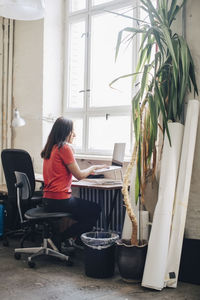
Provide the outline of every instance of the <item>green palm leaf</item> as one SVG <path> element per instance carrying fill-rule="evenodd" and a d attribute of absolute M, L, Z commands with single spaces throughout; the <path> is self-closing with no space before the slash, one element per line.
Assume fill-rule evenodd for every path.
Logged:
<path fill-rule="evenodd" d="M 121 38 L 125 32 L 132 38 L 136 35 L 140 35 L 141 39 L 137 64 L 134 73 L 121 76 L 112 81 L 111 85 L 120 79 L 132 76 L 134 84 L 136 78 L 141 80 L 137 84 L 137 91 L 132 100 L 132 114 L 135 137 L 137 148 L 137 168 L 135 186 L 135 199 L 138 200 L 139 193 L 143 192 L 146 172 L 155 168 L 155 163 L 156 143 L 158 127 L 158 119 L 160 114 L 162 115 L 162 122 L 159 126 L 162 128 L 164 135 L 167 134 L 171 146 L 171 141 L 168 126 L 169 119 L 174 122 L 181 121 L 184 107 L 184 100 L 187 90 L 194 89 L 194 94 L 198 95 L 198 91 L 193 60 L 186 41 L 183 37 L 172 31 L 171 26 L 177 15 L 187 0 L 175 0 L 171 1 L 163 0 L 158 0 L 156 9 L 150 0 L 140 0 L 140 9 L 143 9 L 148 16 L 147 20 L 138 20 L 138 28 L 134 27 L 127 27 L 119 32 L 116 47 L 116 57 L 117 59 L 120 46 L 126 40 Z M 155 46 L 157 51 L 154 54 Z"/>
<path fill-rule="evenodd" d="M 124 32 L 135 33 L 143 33 L 145 32 L 141 29 L 129 27 L 127 27 L 125 28 L 118 33 L 117 43 L 116 47 L 115 58 L 116 61 L 118 55 L 120 46 L 122 41 L 122 35 Z"/>

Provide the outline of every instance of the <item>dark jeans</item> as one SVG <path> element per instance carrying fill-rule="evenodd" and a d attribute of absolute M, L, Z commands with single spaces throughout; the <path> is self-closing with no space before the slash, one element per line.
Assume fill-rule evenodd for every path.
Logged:
<path fill-rule="evenodd" d="M 56 199 L 43 198 L 43 202 L 45 210 L 48 212 L 67 212 L 72 214 L 72 218 L 78 222 L 74 224 L 64 232 L 62 234 L 62 238 L 63 240 L 71 237 L 77 237 L 81 235 L 82 233 L 86 232 L 91 231 L 93 227 L 96 223 L 101 211 L 101 210 L 100 206 L 95 203 L 89 202 L 89 201 L 74 197 L 72 197 L 68 199 L 64 199 L 60 200 Z"/>

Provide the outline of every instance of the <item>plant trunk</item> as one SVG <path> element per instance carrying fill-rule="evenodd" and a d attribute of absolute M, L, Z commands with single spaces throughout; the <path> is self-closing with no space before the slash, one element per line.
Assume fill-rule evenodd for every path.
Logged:
<path fill-rule="evenodd" d="M 129 190 L 128 192 L 130 174 L 134 165 L 136 158 L 137 151 L 137 147 L 135 143 L 134 149 L 131 160 L 126 170 L 123 183 L 122 193 L 124 197 L 124 201 L 128 215 L 130 219 L 132 224 L 132 228 L 131 243 L 133 245 L 138 245 L 137 234 L 137 229 L 138 227 L 137 220 L 132 208 L 129 196 Z"/>
<path fill-rule="evenodd" d="M 134 214 L 134 219 L 130 221 L 132 221 L 132 230 L 131 241 L 131 245 L 138 245 L 137 233 L 138 223 L 137 225 L 137 220 L 135 216 Z"/>

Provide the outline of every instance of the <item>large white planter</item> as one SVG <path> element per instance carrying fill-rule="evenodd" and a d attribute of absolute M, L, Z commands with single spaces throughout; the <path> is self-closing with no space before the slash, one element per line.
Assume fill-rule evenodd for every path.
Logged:
<path fill-rule="evenodd" d="M 188 203 L 192 170 L 196 138 L 197 129 L 199 114 L 199 100 L 190 100 L 188 105 L 185 126 L 181 156 L 176 192 L 174 212 L 171 235 L 170 240 L 168 257 L 167 261 L 166 278 L 166 286 L 175 288 L 177 284 L 180 261 L 183 239 L 185 224 Z"/>
<path fill-rule="evenodd" d="M 158 197 L 158 201 L 155 209 L 151 232 L 149 240 L 146 260 L 142 282 L 142 286 L 155 289 L 160 290 L 164 287 L 168 251 L 170 235 L 173 205 L 174 201 L 177 178 L 178 173 L 184 126 L 179 123 L 168 123 L 171 140 L 171 147 L 167 135 L 165 136 L 160 173 L 160 177 Z"/>

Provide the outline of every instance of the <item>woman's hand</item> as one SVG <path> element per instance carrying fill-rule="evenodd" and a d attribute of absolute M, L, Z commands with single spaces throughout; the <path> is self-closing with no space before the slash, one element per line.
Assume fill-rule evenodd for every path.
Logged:
<path fill-rule="evenodd" d="M 93 166 L 93 171 L 91 173 L 99 169 L 105 168 L 109 168 L 109 166 L 105 164 L 101 165 L 93 165 L 92 168 Z"/>
<path fill-rule="evenodd" d="M 93 171 L 103 168 L 108 168 L 108 166 L 104 164 L 100 165 L 94 165 L 89 167 L 89 168 L 82 170 L 80 170 L 80 169 L 76 161 L 72 163 L 67 165 L 67 167 L 74 177 L 78 180 L 84 179 L 85 178 L 89 175 L 93 173 L 95 172 Z"/>

